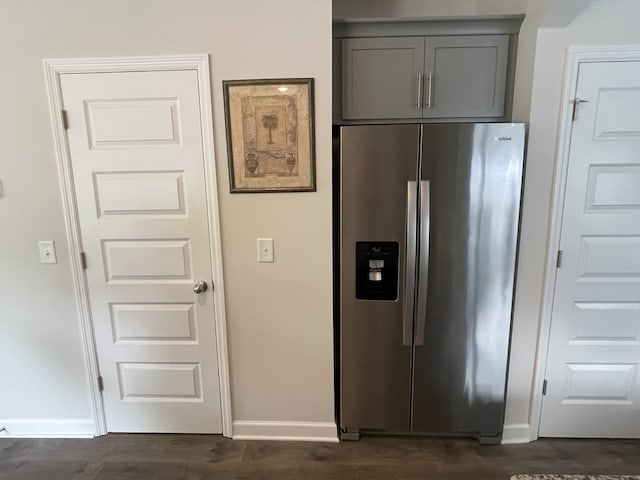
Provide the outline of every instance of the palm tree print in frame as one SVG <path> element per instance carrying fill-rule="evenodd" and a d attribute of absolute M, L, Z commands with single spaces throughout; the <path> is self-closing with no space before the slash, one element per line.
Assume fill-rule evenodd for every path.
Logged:
<path fill-rule="evenodd" d="M 292 95 L 281 95 L 259 97 L 245 96 L 241 98 L 243 117 L 243 137 L 245 153 L 245 175 L 249 178 L 254 178 L 272 176 L 297 176 L 297 112 L 296 97 Z M 247 166 L 247 158 L 253 159 Z"/>
<path fill-rule="evenodd" d="M 315 162 L 313 120 L 313 79 L 276 79 L 264 80 L 223 81 L 229 161 L 231 192 L 315 191 Z"/>

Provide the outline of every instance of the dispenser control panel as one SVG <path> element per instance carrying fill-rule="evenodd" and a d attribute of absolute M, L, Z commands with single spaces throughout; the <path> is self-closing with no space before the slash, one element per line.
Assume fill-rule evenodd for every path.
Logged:
<path fill-rule="evenodd" d="M 399 244 L 395 242 L 356 242 L 356 298 L 363 300 L 397 300 L 398 294 L 398 284 Z"/>

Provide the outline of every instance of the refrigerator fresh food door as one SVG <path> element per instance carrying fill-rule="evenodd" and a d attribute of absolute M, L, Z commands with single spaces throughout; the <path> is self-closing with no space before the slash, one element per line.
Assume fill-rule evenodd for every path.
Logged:
<path fill-rule="evenodd" d="M 412 415 L 412 431 L 428 433 L 467 433 L 489 438 L 500 436 L 503 424 L 505 388 L 516 258 L 524 148 L 524 125 L 518 124 L 423 125 L 422 161 L 421 165 L 419 273 L 414 360 Z"/>
<path fill-rule="evenodd" d="M 412 332 L 415 288 L 416 224 L 419 125 L 390 125 L 386 126 L 353 126 L 341 128 L 341 318 L 340 341 L 341 372 L 340 385 L 340 422 L 343 429 L 375 429 L 407 432 L 410 427 L 410 411 Z"/>

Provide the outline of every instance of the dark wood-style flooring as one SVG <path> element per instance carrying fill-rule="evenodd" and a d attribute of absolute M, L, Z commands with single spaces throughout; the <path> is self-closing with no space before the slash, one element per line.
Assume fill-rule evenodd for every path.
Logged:
<path fill-rule="evenodd" d="M 299 480 L 351 479 L 358 480 L 471 480 L 508 479 L 514 473 L 640 474 L 640 440 L 542 440 L 526 445 L 483 446 L 472 440 L 462 439 L 365 437 L 358 442 L 344 442 L 336 444 L 292 442 L 234 441 L 217 436 L 195 435 L 169 435 L 114 434 L 94 439 L 0 439 L 0 480 L 148 479 L 195 480 L 205 479 L 226 480 Z"/>

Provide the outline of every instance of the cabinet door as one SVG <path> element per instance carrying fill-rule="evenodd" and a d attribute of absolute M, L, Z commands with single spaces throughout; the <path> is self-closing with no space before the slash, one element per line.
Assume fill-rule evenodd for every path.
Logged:
<path fill-rule="evenodd" d="M 395 37 L 393 38 L 362 38 L 346 39 L 342 41 L 342 60 L 343 72 L 342 95 L 342 111 L 344 119 L 372 119 L 421 118 L 422 112 L 419 76 L 423 73 L 424 61 L 424 37 Z"/>
<path fill-rule="evenodd" d="M 425 89 L 424 118 L 479 117 L 501 117 L 504 113 L 509 41 L 508 35 L 481 35 L 477 36 L 454 36 L 430 37 L 426 38 L 425 57 Z"/>

